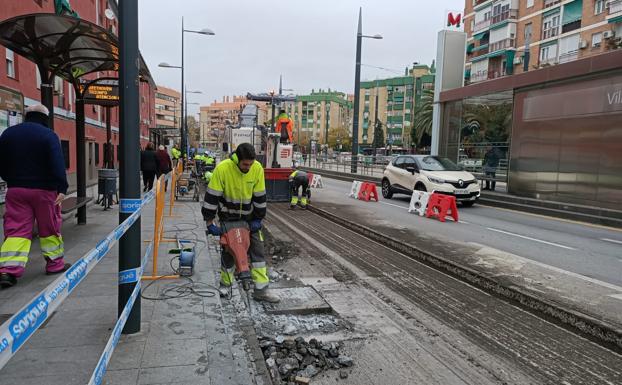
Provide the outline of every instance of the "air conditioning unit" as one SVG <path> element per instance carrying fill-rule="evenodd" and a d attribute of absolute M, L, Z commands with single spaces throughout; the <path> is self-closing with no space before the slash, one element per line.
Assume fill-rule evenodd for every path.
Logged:
<path fill-rule="evenodd" d="M 613 31 L 604 31 L 603 34 L 603 39 L 609 39 L 614 37 L 615 36 L 615 32 Z"/>
<path fill-rule="evenodd" d="M 582 49 L 584 49 L 588 47 L 589 46 L 588 41 L 584 40 L 581 40 L 579 44 L 579 48 Z"/>

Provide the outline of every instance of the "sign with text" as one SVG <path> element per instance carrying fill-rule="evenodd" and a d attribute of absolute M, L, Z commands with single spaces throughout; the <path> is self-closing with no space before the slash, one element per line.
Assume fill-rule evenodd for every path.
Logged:
<path fill-rule="evenodd" d="M 120 99 L 119 92 L 118 80 L 107 79 L 109 80 L 103 80 L 92 83 L 86 88 L 85 84 L 80 84 L 80 90 L 83 95 L 84 100 L 86 104 L 91 104 L 109 106 L 114 106 L 118 105 Z"/>

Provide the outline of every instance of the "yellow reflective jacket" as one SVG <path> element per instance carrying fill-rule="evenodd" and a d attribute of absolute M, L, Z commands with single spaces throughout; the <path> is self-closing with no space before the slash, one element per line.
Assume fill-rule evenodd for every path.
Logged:
<path fill-rule="evenodd" d="M 219 163 L 213 171 L 202 205 L 202 213 L 206 221 L 212 221 L 217 213 L 220 221 L 261 219 L 265 217 L 267 208 L 264 173 L 263 168 L 259 162 L 255 161 L 247 174 L 242 173 L 235 161 L 230 158 Z"/>

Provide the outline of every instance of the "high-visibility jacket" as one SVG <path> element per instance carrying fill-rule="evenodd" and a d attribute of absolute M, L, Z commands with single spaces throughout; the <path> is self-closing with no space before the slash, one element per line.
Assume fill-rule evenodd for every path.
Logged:
<path fill-rule="evenodd" d="M 174 159 L 180 159 L 181 155 L 181 151 L 180 150 L 176 148 L 172 148 L 171 153 Z"/>
<path fill-rule="evenodd" d="M 293 142 L 293 122 L 287 114 L 280 114 L 277 118 L 276 124 L 275 127 L 275 132 L 280 134 L 283 128 L 287 129 L 287 133 L 289 140 L 289 142 Z"/>
<path fill-rule="evenodd" d="M 213 157 L 209 156 L 207 156 L 205 161 L 207 165 L 213 165 L 215 163 L 215 159 Z"/>
<path fill-rule="evenodd" d="M 294 170 L 289 176 L 288 178 L 290 182 L 291 181 L 296 180 L 301 182 L 306 180 L 307 182 L 308 180 L 308 175 L 305 171 L 299 170 Z"/>
<path fill-rule="evenodd" d="M 217 213 L 220 221 L 235 220 L 244 220 L 263 219 L 266 214 L 267 205 L 264 172 L 263 167 L 255 160 L 247 174 L 242 173 L 237 164 L 237 158 L 234 153 L 232 158 L 220 162 L 213 171 L 202 205 L 202 213 L 205 220 L 210 221 L 214 219 Z"/>

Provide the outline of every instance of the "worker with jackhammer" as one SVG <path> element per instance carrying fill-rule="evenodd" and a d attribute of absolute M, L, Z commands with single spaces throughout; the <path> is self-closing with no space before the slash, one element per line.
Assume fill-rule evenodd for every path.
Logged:
<path fill-rule="evenodd" d="M 262 221 L 266 214 L 267 208 L 267 201 L 263 168 L 260 163 L 255 160 L 256 156 L 254 148 L 250 143 L 244 143 L 239 145 L 229 159 L 221 161 L 216 167 L 212 173 L 202 205 L 202 213 L 207 225 L 207 233 L 218 237 L 223 233 L 221 228 L 213 222 L 217 214 L 221 226 L 229 221 L 247 221 L 251 232 L 249 253 L 251 261 L 250 273 L 254 284 L 253 298 L 258 301 L 279 302 L 279 298 L 269 291 L 269 280 L 264 251 L 262 228 Z M 234 257 L 223 249 L 221 257 L 221 269 L 220 292 L 221 296 L 226 296 L 234 281 L 235 265 Z"/>
<path fill-rule="evenodd" d="M 289 181 L 291 194 L 290 209 L 294 209 L 298 204 L 300 198 L 300 206 L 303 208 L 307 208 L 308 201 L 310 197 L 310 193 L 308 175 L 306 172 L 298 169 L 296 169 L 289 175 L 288 180 Z M 302 187 L 302 193 L 299 199 L 299 192 Z"/>

